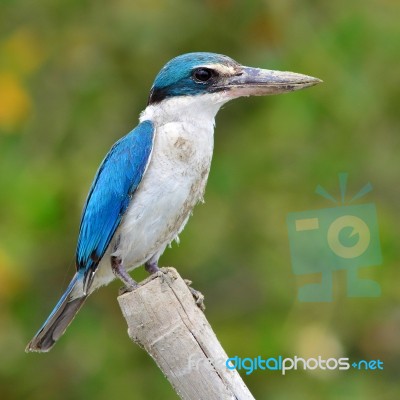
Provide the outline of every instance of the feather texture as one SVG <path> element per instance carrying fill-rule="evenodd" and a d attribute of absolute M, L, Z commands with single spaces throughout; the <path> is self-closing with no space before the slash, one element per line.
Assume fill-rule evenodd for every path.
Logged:
<path fill-rule="evenodd" d="M 154 127 L 150 121 L 143 121 L 135 129 L 115 143 L 103 161 L 98 170 L 87 198 L 82 215 L 76 254 L 76 269 L 84 274 L 84 294 L 90 288 L 96 269 L 121 221 L 133 195 L 142 179 L 150 159 L 154 135 Z"/>

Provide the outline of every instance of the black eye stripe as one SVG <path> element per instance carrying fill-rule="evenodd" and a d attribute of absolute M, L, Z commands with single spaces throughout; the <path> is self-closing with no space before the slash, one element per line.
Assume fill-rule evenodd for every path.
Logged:
<path fill-rule="evenodd" d="M 200 83 L 204 83 L 209 81 L 214 77 L 217 75 L 215 71 L 207 68 L 198 68 L 193 71 L 192 76 L 195 81 Z"/>

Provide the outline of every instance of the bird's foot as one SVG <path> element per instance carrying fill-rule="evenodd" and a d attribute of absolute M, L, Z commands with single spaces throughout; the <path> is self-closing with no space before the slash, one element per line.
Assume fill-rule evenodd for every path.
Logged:
<path fill-rule="evenodd" d="M 116 277 L 117 277 L 123 282 L 125 286 L 121 288 L 120 287 L 119 293 L 120 295 L 125 293 L 130 292 L 137 288 L 139 286 L 126 271 L 123 265 L 122 259 L 120 257 L 112 256 L 111 257 L 111 266 L 112 270 Z"/>
<path fill-rule="evenodd" d="M 124 294 L 132 292 L 134 289 L 135 288 L 125 286 L 121 286 L 118 290 L 118 296 L 124 295 Z"/>
<path fill-rule="evenodd" d="M 193 282 L 187 279 L 184 279 L 184 283 L 185 282 L 193 297 L 197 306 L 203 311 L 205 310 L 204 297 L 204 296 L 201 292 L 196 290 L 190 286 L 192 283 Z"/>

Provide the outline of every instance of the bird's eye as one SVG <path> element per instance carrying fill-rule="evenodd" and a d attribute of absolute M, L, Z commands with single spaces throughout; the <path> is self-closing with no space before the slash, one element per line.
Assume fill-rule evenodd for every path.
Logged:
<path fill-rule="evenodd" d="M 215 75 L 214 71 L 206 68 L 199 68 L 194 70 L 192 75 L 195 81 L 196 80 L 198 82 L 204 83 L 208 81 Z"/>

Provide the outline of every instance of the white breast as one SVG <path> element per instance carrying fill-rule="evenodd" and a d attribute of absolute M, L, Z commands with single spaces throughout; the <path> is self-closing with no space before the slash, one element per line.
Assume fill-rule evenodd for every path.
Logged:
<path fill-rule="evenodd" d="M 182 228 L 195 204 L 202 198 L 211 163 L 213 143 L 212 139 L 213 129 L 212 125 L 208 127 L 196 128 L 197 137 L 194 133 L 195 126 L 185 123 L 172 122 L 156 129 L 156 133 L 153 151 L 150 163 L 143 179 L 124 218 L 119 231 L 120 241 L 115 255 L 122 257 L 127 268 L 140 265 L 151 257 L 163 252 L 165 248 L 177 235 Z"/>
<path fill-rule="evenodd" d="M 214 117 L 222 103 L 205 101 L 206 107 L 190 104 L 192 98 L 180 98 L 164 101 L 162 105 L 148 106 L 141 116 L 141 120 L 151 120 L 156 128 L 153 149 L 149 165 L 126 213 L 98 269 L 92 290 L 113 280 L 114 276 L 111 271 L 109 258 L 111 254 L 121 257 L 126 269 L 132 269 L 141 265 L 150 259 L 157 260 L 168 244 L 175 239 L 184 227 L 196 203 L 202 200 L 210 168 L 213 148 Z M 197 96 L 197 102 L 202 99 Z"/>

